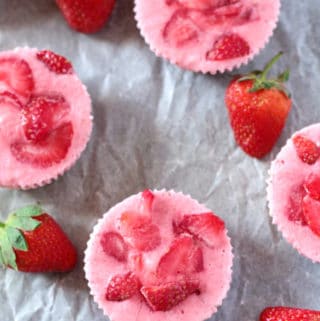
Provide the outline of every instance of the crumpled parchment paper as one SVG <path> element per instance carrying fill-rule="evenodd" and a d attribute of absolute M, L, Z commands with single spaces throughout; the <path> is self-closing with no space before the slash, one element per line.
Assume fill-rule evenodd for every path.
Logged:
<path fill-rule="evenodd" d="M 285 142 L 295 130 L 320 120 L 319 95 L 320 51 L 320 9 L 318 0 L 283 0 L 280 21 L 273 37 L 264 50 L 247 66 L 240 68 L 242 72 L 259 68 L 278 51 L 283 50 L 286 56 L 275 67 L 275 73 L 290 65 L 292 71 L 290 85 L 294 103 L 284 132 L 270 155 L 259 161 L 248 157 L 236 146 L 229 125 L 223 99 L 225 89 L 231 78 L 231 73 L 213 76 L 198 74 L 183 70 L 155 56 L 141 38 L 134 19 L 132 0 L 118 0 L 110 23 L 98 34 L 88 36 L 74 32 L 68 28 L 52 0 L 1 0 L 0 5 L 0 50 L 7 50 L 19 46 L 49 48 L 68 57 L 73 63 L 80 77 L 87 86 L 93 100 L 94 129 L 91 141 L 80 159 L 72 169 L 51 185 L 33 191 L 14 191 L 0 188 L 0 220 L 15 208 L 38 201 L 58 220 L 78 248 L 79 262 L 76 270 L 68 274 L 39 275 L 18 273 L 10 270 L 0 272 L 0 321 L 98 321 L 107 320 L 90 297 L 83 271 L 83 254 L 91 229 L 103 213 L 120 200 L 147 187 L 172 189 L 186 193 L 203 202 L 226 221 L 234 248 L 234 270 L 231 288 L 217 314 L 210 321 L 255 321 L 263 307 L 270 305 L 289 305 L 320 309 L 320 266 L 299 255 L 283 238 L 271 223 L 266 204 L 266 178 L 270 163 Z"/>

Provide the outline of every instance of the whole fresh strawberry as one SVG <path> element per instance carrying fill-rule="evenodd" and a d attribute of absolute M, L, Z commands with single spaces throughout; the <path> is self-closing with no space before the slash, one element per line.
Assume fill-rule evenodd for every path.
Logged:
<path fill-rule="evenodd" d="M 260 321 L 288 321 L 320 321 L 320 311 L 317 311 L 302 309 L 286 307 L 269 307 L 265 309 L 261 313 L 260 317 Z"/>
<path fill-rule="evenodd" d="M 114 6 L 115 0 L 56 0 L 56 2 L 63 14 L 69 25 L 74 29 L 81 32 L 86 33 L 93 33 L 98 31 L 104 26 L 110 15 Z"/>
<path fill-rule="evenodd" d="M 0 263 L 5 266 L 17 270 L 25 272 L 66 272 L 72 270 L 75 266 L 77 259 L 77 254 L 75 248 L 55 220 L 38 206 L 27 206 L 12 213 L 4 223 L 0 223 Z"/>
<path fill-rule="evenodd" d="M 235 77 L 226 90 L 225 101 L 229 113 L 229 117 L 236 141 L 243 150 L 252 157 L 261 158 L 267 154 L 273 147 L 280 135 L 282 131 L 292 104 L 290 97 L 284 84 L 289 78 L 289 71 L 287 70 L 281 74 L 275 79 L 268 79 L 267 76 L 274 63 L 281 57 L 282 53 L 278 53 L 266 66 L 263 71 L 255 71 L 247 75 Z"/>

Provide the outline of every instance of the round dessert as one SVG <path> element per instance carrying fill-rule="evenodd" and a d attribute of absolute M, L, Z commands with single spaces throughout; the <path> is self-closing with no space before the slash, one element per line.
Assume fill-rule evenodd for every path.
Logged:
<path fill-rule="evenodd" d="M 218 71 L 223 72 L 227 70 L 231 71 L 235 67 L 247 62 L 263 48 L 272 34 L 277 22 L 280 8 L 280 0 L 161 0 L 157 1 L 141 0 L 135 0 L 136 19 L 142 35 L 155 53 L 184 68 L 195 71 L 208 72 L 214 74 Z"/>
<path fill-rule="evenodd" d="M 85 87 L 75 74 L 71 63 L 65 58 L 50 51 L 25 48 L 17 48 L 17 49 L 0 53 L 0 161 L 1 165 L 0 178 L 0 186 L 25 189 L 35 188 L 51 182 L 71 167 L 79 157 L 88 142 L 92 127 L 91 106 L 91 100 Z"/>
<path fill-rule="evenodd" d="M 203 320 L 209 318 L 217 309 L 228 291 L 231 279 L 232 250 L 225 226 L 223 221 L 204 206 L 188 196 L 171 191 L 154 191 L 146 190 L 142 193 L 131 196 L 109 210 L 98 223 L 90 237 L 85 255 L 85 271 L 91 292 L 95 300 L 109 318 L 114 321 L 124 320 L 128 321 L 145 320 L 161 321 L 192 320 Z"/>
<path fill-rule="evenodd" d="M 267 190 L 270 212 L 274 222 L 287 240 L 301 253 L 315 262 L 320 262 L 320 159 L 320 124 L 314 124 L 303 129 L 295 133 L 288 141 L 276 157 L 271 166 Z"/>

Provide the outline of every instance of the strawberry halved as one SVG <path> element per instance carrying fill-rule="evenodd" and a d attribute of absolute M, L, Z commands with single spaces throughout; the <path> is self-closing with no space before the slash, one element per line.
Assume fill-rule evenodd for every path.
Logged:
<path fill-rule="evenodd" d="M 18 96 L 23 103 L 27 102 L 30 97 L 32 92 L 34 88 L 34 83 L 32 71 L 26 61 L 22 59 L 11 56 L 13 57 L 0 58 L 0 91 L 8 91 Z"/>
<path fill-rule="evenodd" d="M 169 251 L 162 256 L 159 262 L 157 269 L 157 275 L 162 278 L 169 276 L 174 276 L 178 274 L 190 274 L 203 271 L 203 256 L 201 248 L 195 244 L 194 240 L 190 236 L 186 236 L 174 240 L 171 245 Z"/>
<path fill-rule="evenodd" d="M 301 135 L 296 135 L 293 139 L 293 143 L 297 154 L 300 159 L 305 163 L 309 165 L 313 164 L 319 159 L 320 155 L 320 149 L 315 142 Z"/>
<path fill-rule="evenodd" d="M 171 282 L 166 283 L 156 286 L 143 286 L 140 290 L 150 308 L 154 311 L 167 311 L 171 309 L 183 301 L 192 294 L 200 294 L 199 285 L 199 280 L 179 280 L 181 281 Z"/>
<path fill-rule="evenodd" d="M 64 57 L 53 52 L 49 50 L 43 50 L 38 52 L 37 53 L 37 58 L 46 65 L 49 70 L 57 74 L 72 74 L 73 72 L 73 68 L 71 63 Z"/>
<path fill-rule="evenodd" d="M 107 232 L 102 235 L 100 242 L 104 252 L 108 255 L 113 257 L 117 260 L 121 262 L 126 262 L 127 260 L 128 251 L 128 247 L 123 238 L 121 235 L 115 232 Z"/>
<path fill-rule="evenodd" d="M 109 282 L 107 287 L 105 296 L 107 301 L 122 301 L 126 300 L 130 298 L 134 295 L 138 293 L 141 286 L 140 282 L 136 275 L 131 272 L 126 273 L 128 274 L 121 275 L 117 275 L 113 276 Z"/>
<path fill-rule="evenodd" d="M 320 202 L 316 200 L 315 200 L 308 195 L 304 197 L 302 204 L 304 216 L 308 225 L 313 232 L 317 235 L 320 236 Z"/>
<path fill-rule="evenodd" d="M 32 96 L 29 102 L 22 110 L 22 122 L 24 130 L 25 135 L 28 140 L 33 142 L 38 143 L 42 141 L 48 137 L 55 126 L 69 111 L 70 107 L 62 95 L 46 96 Z"/>
<path fill-rule="evenodd" d="M 207 60 L 212 61 L 219 61 L 238 58 L 243 57 L 250 54 L 250 47 L 247 41 L 239 35 L 235 33 L 228 33 L 230 34 L 225 34 L 219 37 L 215 42 L 211 50 L 208 51 L 206 56 Z"/>
<path fill-rule="evenodd" d="M 122 234 L 125 238 L 132 246 L 141 251 L 150 251 L 155 249 L 161 242 L 160 232 L 158 226 L 152 223 L 151 218 L 136 212 L 124 212 L 121 217 L 120 222 L 120 229 Z"/>
<path fill-rule="evenodd" d="M 174 223 L 174 231 L 179 234 L 184 233 L 188 233 L 192 235 L 202 241 L 208 246 L 214 248 L 219 246 L 221 241 L 221 235 L 225 228 L 224 222 L 217 216 L 210 212 L 209 213 L 197 214 L 184 215 L 181 221 L 177 223 Z"/>
<path fill-rule="evenodd" d="M 198 32 L 196 24 L 190 18 L 189 14 L 187 10 L 177 10 L 172 16 L 165 26 L 163 30 L 163 36 L 165 40 L 171 45 L 175 47 L 181 47 L 185 45 L 197 42 L 198 38 Z"/>
<path fill-rule="evenodd" d="M 46 168 L 52 166 L 61 162 L 65 158 L 67 154 L 72 141 L 73 135 L 73 127 L 71 122 L 65 122 L 51 132 L 48 137 L 44 140 L 38 143 L 17 141 L 11 144 L 11 151 L 15 158 L 19 161 L 23 163 L 27 163 L 41 168 Z"/>

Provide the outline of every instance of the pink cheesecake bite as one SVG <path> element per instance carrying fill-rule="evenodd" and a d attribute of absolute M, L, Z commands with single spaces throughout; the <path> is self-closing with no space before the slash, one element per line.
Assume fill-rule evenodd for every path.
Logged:
<path fill-rule="evenodd" d="M 234 68 L 246 63 L 264 47 L 272 34 L 278 20 L 280 5 L 280 0 L 161 0 L 157 1 L 143 0 L 135 0 L 136 19 L 142 35 L 156 55 L 160 56 L 186 69 L 214 74 L 218 72 L 230 71 Z"/>
<path fill-rule="evenodd" d="M 304 128 L 296 133 L 290 138 L 272 163 L 270 171 L 270 176 L 267 190 L 270 213 L 274 222 L 287 240 L 290 243 L 302 254 L 315 262 L 320 262 L 320 159 L 320 124 L 315 124 Z"/>
<path fill-rule="evenodd" d="M 17 48 L 16 50 L 0 52 L 0 170 L 0 186 L 5 187 L 26 189 L 35 188 L 49 183 L 70 168 L 76 161 L 87 144 L 92 130 L 91 101 L 85 86 L 81 82 L 74 72 L 72 65 L 67 59 L 51 51 L 26 48 Z"/>
<path fill-rule="evenodd" d="M 99 221 L 91 234 L 85 254 L 85 273 L 93 298 L 111 321 L 134 321 L 138 320 L 167 321 L 185 320 L 189 321 L 205 320 L 217 311 L 230 286 L 232 270 L 232 249 L 224 222 L 207 208 L 188 196 L 171 191 L 155 191 L 145 190 L 144 192 L 131 196 L 113 207 Z"/>

